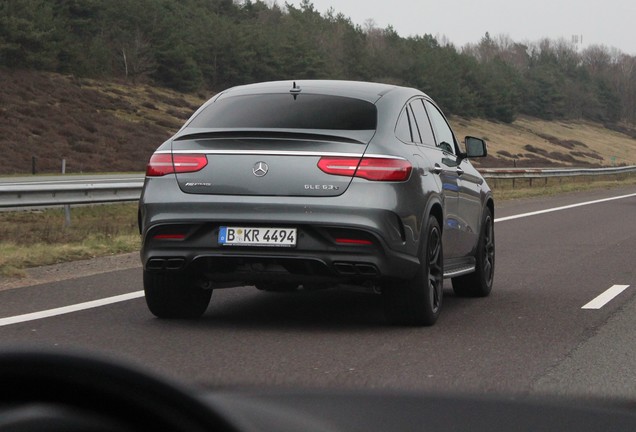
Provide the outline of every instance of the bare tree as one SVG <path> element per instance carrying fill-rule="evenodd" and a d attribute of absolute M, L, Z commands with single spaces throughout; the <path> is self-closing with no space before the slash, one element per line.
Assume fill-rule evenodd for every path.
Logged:
<path fill-rule="evenodd" d="M 612 56 L 609 48 L 603 45 L 592 45 L 583 50 L 581 55 L 583 64 L 592 76 L 598 76 L 608 69 L 611 64 Z"/>
<path fill-rule="evenodd" d="M 611 73 L 611 80 L 615 90 L 619 96 L 621 103 L 621 118 L 625 121 L 631 124 L 636 123 L 636 57 L 630 56 L 622 53 L 614 63 Z"/>
<path fill-rule="evenodd" d="M 133 34 L 120 43 L 120 52 L 126 79 L 130 79 L 134 82 L 141 77 L 151 73 L 156 70 L 156 63 L 150 42 L 144 36 L 140 30 L 136 29 Z"/>

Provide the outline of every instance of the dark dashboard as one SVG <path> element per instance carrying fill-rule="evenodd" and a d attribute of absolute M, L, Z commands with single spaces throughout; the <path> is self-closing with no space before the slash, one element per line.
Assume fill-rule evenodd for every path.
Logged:
<path fill-rule="evenodd" d="M 522 397 L 465 396 L 439 395 L 383 391 L 279 390 L 263 389 L 210 390 L 192 389 L 127 364 L 86 354 L 52 351 L 8 350 L 0 354 L 0 432 L 63 431 L 180 431 L 301 432 L 474 431 L 636 431 L 636 403 L 632 401 L 542 400 Z"/>

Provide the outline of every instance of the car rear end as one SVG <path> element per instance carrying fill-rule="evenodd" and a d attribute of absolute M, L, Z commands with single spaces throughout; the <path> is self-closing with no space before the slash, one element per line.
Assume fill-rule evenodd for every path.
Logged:
<path fill-rule="evenodd" d="M 140 205 L 140 226 L 143 238 L 142 259 L 145 272 L 185 274 L 193 276 L 199 284 L 210 288 L 263 283 L 375 285 L 384 278 L 412 274 L 417 270 L 416 245 L 405 227 L 403 217 L 413 212 L 397 196 L 396 183 L 405 191 L 418 189 L 410 160 L 402 155 L 376 151 L 372 143 L 378 127 L 377 102 L 392 86 L 341 83 L 336 88 L 315 83 L 302 88 L 290 82 L 236 88 L 222 94 L 200 109 L 176 135 L 157 150 L 148 164 L 146 181 Z"/>

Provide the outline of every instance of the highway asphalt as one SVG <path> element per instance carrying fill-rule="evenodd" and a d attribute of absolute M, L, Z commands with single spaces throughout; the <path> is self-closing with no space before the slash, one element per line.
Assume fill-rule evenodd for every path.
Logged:
<path fill-rule="evenodd" d="M 195 321 L 164 321 L 153 318 L 140 295 L 141 269 L 113 271 L 51 283 L 0 291 L 0 346 L 22 345 L 79 349 L 122 358 L 182 381 L 220 387 L 380 388 L 455 393 L 500 394 L 515 396 L 550 394 L 636 399 L 636 228 L 636 187 L 562 195 L 555 197 L 502 202 L 496 206 L 496 271 L 494 291 L 488 299 L 455 298 L 447 280 L 442 316 L 432 328 L 404 328 L 390 326 L 384 321 L 380 296 L 332 290 L 291 294 L 261 292 L 250 287 L 214 291 L 210 308 L 202 319 Z M 8 318 L 125 294 L 136 293 L 132 299 L 51 317 L 9 324 Z M 629 286 L 599 308 L 584 310 L 584 306 L 614 285 Z"/>

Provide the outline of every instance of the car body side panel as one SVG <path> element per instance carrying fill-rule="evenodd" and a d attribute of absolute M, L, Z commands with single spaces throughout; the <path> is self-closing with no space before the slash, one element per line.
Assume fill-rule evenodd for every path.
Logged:
<path fill-rule="evenodd" d="M 419 146 L 421 150 L 426 153 L 433 166 L 439 166 L 441 170 L 439 174 L 431 173 L 431 176 L 437 180 L 440 193 L 443 197 L 444 209 L 444 218 L 442 227 L 444 250 L 444 257 L 448 259 L 462 256 L 462 249 L 461 244 L 464 242 L 462 230 L 461 216 L 459 206 L 459 177 L 456 170 L 456 162 L 454 156 L 445 153 L 439 149 L 426 146 Z"/>
<path fill-rule="evenodd" d="M 473 255 L 475 246 L 478 242 L 485 202 L 483 194 L 485 183 L 481 176 L 468 160 L 463 160 L 460 166 L 464 173 L 460 176 L 459 185 L 459 209 L 462 216 L 466 238 L 466 242 L 463 253 L 466 255 Z"/>

